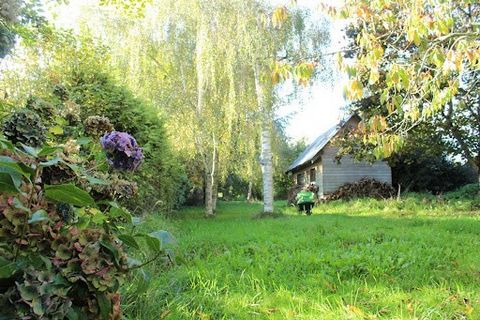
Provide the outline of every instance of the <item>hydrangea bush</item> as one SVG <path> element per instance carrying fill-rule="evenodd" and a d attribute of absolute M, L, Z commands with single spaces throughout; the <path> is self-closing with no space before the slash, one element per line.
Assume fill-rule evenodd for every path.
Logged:
<path fill-rule="evenodd" d="M 173 237 L 164 231 L 143 234 L 135 231 L 131 214 L 116 202 L 117 192 L 107 193 L 97 202 L 92 194 L 99 186 L 106 187 L 114 184 L 98 176 L 91 176 L 96 163 L 83 159 L 70 162 L 63 147 L 48 145 L 37 148 L 25 145 L 18 147 L 0 135 L 0 306 L 0 319 L 121 319 L 121 300 L 119 288 L 133 271 L 154 260 L 167 254 L 165 247 Z M 133 170 L 139 166 L 143 157 L 140 148 L 129 134 L 113 133 L 103 143 L 113 167 L 123 170 Z M 133 260 L 128 253 L 134 250 L 138 251 L 136 255 L 148 262 Z M 141 272 L 144 277 L 141 284 L 143 288 L 148 276 Z"/>
<path fill-rule="evenodd" d="M 14 112 L 4 120 L 2 128 L 5 136 L 10 139 L 14 143 L 22 143 L 27 145 L 36 147 L 42 145 L 46 139 L 46 129 L 42 122 L 42 121 L 38 114 L 25 108 Z"/>
<path fill-rule="evenodd" d="M 84 127 L 85 129 L 85 133 L 91 136 L 96 137 L 101 136 L 109 132 L 113 131 L 113 126 L 110 121 L 107 117 L 97 116 L 89 116 L 85 121 Z"/>

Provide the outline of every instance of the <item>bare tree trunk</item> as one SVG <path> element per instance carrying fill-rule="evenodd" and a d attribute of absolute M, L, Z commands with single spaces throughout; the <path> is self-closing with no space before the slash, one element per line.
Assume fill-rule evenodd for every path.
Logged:
<path fill-rule="evenodd" d="M 259 108 L 262 112 L 263 116 L 262 122 L 261 143 L 261 152 L 260 161 L 262 170 L 263 186 L 263 193 L 264 213 L 272 213 L 273 211 L 273 158 L 271 146 L 271 128 L 272 116 L 271 108 L 265 96 L 265 88 L 262 86 L 260 78 L 260 66 L 256 62 L 254 70 L 257 101 Z"/>
<path fill-rule="evenodd" d="M 262 147 L 261 158 L 262 171 L 263 181 L 263 187 L 264 213 L 273 213 L 273 166 L 271 144 L 271 133 L 269 123 L 264 122 L 262 129 L 262 139 L 261 143 Z"/>
<path fill-rule="evenodd" d="M 218 191 L 218 183 L 217 179 L 215 179 L 213 187 L 212 202 L 213 213 L 215 214 L 217 209 Z"/>
<path fill-rule="evenodd" d="M 215 178 L 216 176 L 217 152 L 217 144 L 216 139 L 214 133 L 212 136 L 213 149 L 210 154 L 207 154 L 205 161 L 205 207 L 207 217 L 213 217 L 215 212 L 216 204 L 216 200 L 214 195 L 216 182 Z"/>
<path fill-rule="evenodd" d="M 211 172 L 206 172 L 205 177 L 205 213 L 207 217 L 212 217 L 214 216 L 213 205 L 213 185 L 211 177 Z"/>
<path fill-rule="evenodd" d="M 250 204 L 253 200 L 252 195 L 253 184 L 252 181 L 249 181 L 247 195 L 247 200 Z"/>
<path fill-rule="evenodd" d="M 476 169 L 477 175 L 477 181 L 480 187 L 480 144 L 479 146 L 477 156 L 476 156 L 473 164 L 475 171 Z"/>
<path fill-rule="evenodd" d="M 476 169 L 477 177 L 477 181 L 480 187 L 480 163 L 475 165 L 474 166 L 475 171 Z M 480 155 L 476 158 L 480 159 Z M 476 161 L 479 162 L 480 162 L 480 161 Z"/>

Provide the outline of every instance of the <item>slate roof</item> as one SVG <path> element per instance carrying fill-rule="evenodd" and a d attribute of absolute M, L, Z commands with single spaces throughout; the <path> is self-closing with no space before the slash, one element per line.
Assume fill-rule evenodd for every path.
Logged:
<path fill-rule="evenodd" d="M 346 124 L 351 118 L 356 115 L 350 115 L 347 119 L 342 121 L 324 132 L 311 143 L 293 162 L 286 171 L 287 173 L 305 164 L 313 159 L 330 141 L 340 131 L 344 124 Z"/>

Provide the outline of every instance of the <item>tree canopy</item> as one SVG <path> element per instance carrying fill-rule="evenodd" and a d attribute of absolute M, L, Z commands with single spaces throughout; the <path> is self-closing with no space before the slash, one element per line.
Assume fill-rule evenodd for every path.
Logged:
<path fill-rule="evenodd" d="M 347 1 L 342 8 L 325 7 L 331 14 L 351 20 L 347 33 L 350 43 L 345 55 L 340 55 L 339 60 L 342 69 L 349 74 L 350 80 L 346 90 L 347 97 L 354 102 L 354 110 L 361 111 L 367 120 L 364 133 L 365 141 L 372 145 L 377 157 L 388 156 L 404 145 L 406 135 L 421 124 L 429 124 L 449 142 L 451 152 L 462 157 L 478 169 L 480 165 L 480 138 L 480 107 L 478 99 L 478 72 L 480 64 L 479 30 L 480 6 L 476 1 L 444 1 L 420 0 L 416 1 Z"/>

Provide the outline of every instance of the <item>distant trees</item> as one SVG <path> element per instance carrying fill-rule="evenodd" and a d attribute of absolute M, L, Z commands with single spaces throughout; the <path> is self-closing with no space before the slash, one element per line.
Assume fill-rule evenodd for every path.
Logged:
<path fill-rule="evenodd" d="M 208 217 L 214 214 L 218 185 L 230 174 L 234 174 L 252 183 L 258 176 L 258 160 L 260 156 L 263 171 L 265 211 L 273 211 L 273 157 L 271 140 L 276 98 L 275 86 L 280 76 L 290 72 L 301 74 L 312 72 L 312 66 L 296 70 L 281 69 L 276 62 L 279 54 L 288 53 L 288 57 L 295 57 L 295 53 L 325 45 L 329 33 L 315 23 L 311 29 L 305 25 L 306 15 L 296 14 L 281 23 L 269 6 L 261 1 L 199 1 L 184 0 L 153 2 L 149 5 L 144 17 L 120 16 L 116 13 L 109 15 L 107 10 L 97 14 L 93 9 L 85 16 L 85 23 L 111 47 L 118 74 L 134 91 L 150 100 L 169 117 L 168 125 L 186 162 L 200 164 L 204 182 L 206 211 Z M 112 0 L 105 3 L 120 3 Z"/>

